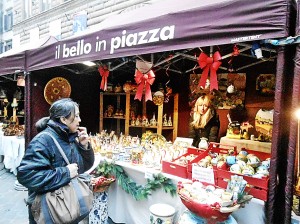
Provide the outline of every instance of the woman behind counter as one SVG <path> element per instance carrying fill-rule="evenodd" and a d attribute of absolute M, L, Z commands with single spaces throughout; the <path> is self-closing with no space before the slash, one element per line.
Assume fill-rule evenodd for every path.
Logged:
<path fill-rule="evenodd" d="M 69 183 L 71 179 L 91 168 L 94 162 L 94 154 L 90 144 L 86 128 L 78 126 L 81 121 L 79 113 L 79 108 L 78 104 L 69 98 L 66 98 L 55 101 L 52 105 L 49 110 L 50 117 L 41 118 L 36 124 L 36 128 L 41 133 L 33 138 L 29 145 L 18 169 L 17 178 L 21 184 L 28 188 L 28 197 L 27 202 L 29 210 L 29 223 L 31 224 L 36 223 L 33 218 L 31 211 L 31 205 L 36 195 L 37 194 L 55 190 Z M 54 136 L 61 146 L 70 162 L 68 166 L 50 136 L 43 134 L 45 132 L 50 133 Z"/>
<path fill-rule="evenodd" d="M 191 136 L 189 137 L 193 138 L 193 146 L 198 147 L 200 141 L 203 137 L 208 139 L 208 142 L 217 142 L 220 125 L 219 117 L 216 111 L 213 107 L 211 103 L 211 100 L 210 95 L 201 95 L 197 100 L 194 106 L 193 111 L 192 117 L 193 119 L 190 125 L 191 125 L 192 130 L 191 131 Z"/>

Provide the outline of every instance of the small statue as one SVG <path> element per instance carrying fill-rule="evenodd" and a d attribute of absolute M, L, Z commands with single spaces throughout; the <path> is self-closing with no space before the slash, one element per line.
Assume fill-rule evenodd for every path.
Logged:
<path fill-rule="evenodd" d="M 169 116 L 168 122 L 168 126 L 173 126 L 171 118 L 171 116 Z"/>
<path fill-rule="evenodd" d="M 163 117 L 164 118 L 163 122 L 163 126 L 168 126 L 167 115 L 165 113 Z"/>
<path fill-rule="evenodd" d="M 153 113 L 153 116 L 151 120 L 150 121 L 150 126 L 156 126 L 157 124 L 156 118 L 155 117 L 155 113 Z"/>
<path fill-rule="evenodd" d="M 135 117 L 131 119 L 131 126 L 135 126 L 136 122 L 136 121 Z"/>
<path fill-rule="evenodd" d="M 108 117 L 112 117 L 114 112 L 114 106 L 112 105 L 108 105 L 107 108 L 107 115 Z"/>

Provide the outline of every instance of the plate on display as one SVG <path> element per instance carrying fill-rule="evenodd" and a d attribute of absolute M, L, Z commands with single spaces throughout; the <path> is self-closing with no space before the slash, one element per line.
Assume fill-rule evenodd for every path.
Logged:
<path fill-rule="evenodd" d="M 56 77 L 56 78 L 51 79 L 46 85 L 44 89 L 44 97 L 45 99 L 50 105 L 57 100 L 62 98 L 66 98 L 70 97 L 71 91 L 71 86 L 69 82 L 64 78 L 60 77 Z"/>

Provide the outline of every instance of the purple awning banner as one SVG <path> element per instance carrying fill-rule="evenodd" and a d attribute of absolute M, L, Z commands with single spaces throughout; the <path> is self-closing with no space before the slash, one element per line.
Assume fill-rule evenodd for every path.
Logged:
<path fill-rule="evenodd" d="M 0 58 L 0 75 L 11 74 L 18 72 L 24 71 L 25 69 L 25 52 L 21 52 L 12 55 Z"/>
<path fill-rule="evenodd" d="M 38 42 L 31 43 L 23 45 L 22 45 L 18 48 L 10 49 L 12 50 L 7 51 L 0 55 L 0 75 L 3 75 L 16 73 L 26 71 L 26 51 L 44 46 L 50 45 L 51 44 L 57 41 L 56 37 L 49 36 L 39 40 Z"/>
<path fill-rule="evenodd" d="M 89 60 L 99 60 L 151 53 L 200 47 L 243 42 L 273 38 L 282 38 L 287 37 L 287 28 L 288 6 L 289 0 L 254 0 L 250 1 L 240 0 L 189 0 L 185 1 L 179 0 L 165 0 L 132 11 L 112 16 L 100 23 L 97 28 L 81 36 L 69 38 L 47 46 L 36 49 L 30 50 L 26 52 L 26 66 L 29 71 L 69 64 L 77 63 Z"/>

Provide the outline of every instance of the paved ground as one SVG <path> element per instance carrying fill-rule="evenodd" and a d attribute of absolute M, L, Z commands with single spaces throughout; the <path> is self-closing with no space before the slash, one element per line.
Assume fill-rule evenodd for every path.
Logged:
<path fill-rule="evenodd" d="M 4 167 L 3 163 L 0 162 L 0 224 L 28 224 L 28 215 L 27 208 L 23 199 L 27 198 L 27 191 L 18 191 L 14 189 L 15 181 L 17 180 L 15 175 L 10 172 L 6 169 Z M 109 218 L 108 224 L 114 224 Z"/>
<path fill-rule="evenodd" d="M 16 179 L 14 175 L 4 168 L 3 163 L 0 163 L 0 224 L 28 224 L 28 218 L 27 208 L 25 204 L 24 200 L 27 196 L 27 191 L 18 191 L 14 189 L 14 186 Z"/>

